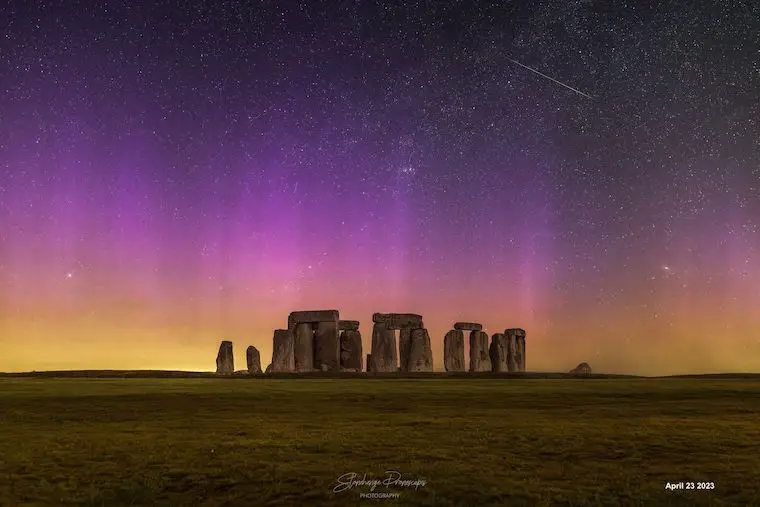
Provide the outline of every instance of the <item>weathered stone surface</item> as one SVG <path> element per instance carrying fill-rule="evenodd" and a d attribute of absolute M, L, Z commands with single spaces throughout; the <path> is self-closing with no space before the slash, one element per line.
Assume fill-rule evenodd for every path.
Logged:
<path fill-rule="evenodd" d="M 525 357 L 526 359 L 525 343 L 526 333 L 524 329 L 518 328 L 505 329 L 505 335 L 513 337 L 514 345 L 514 359 L 516 371 L 521 372 L 526 372 L 526 364 Z"/>
<path fill-rule="evenodd" d="M 409 356 L 411 348 L 411 342 L 412 330 L 407 328 L 405 329 L 401 329 L 399 333 L 399 371 L 408 371 L 409 360 Z"/>
<path fill-rule="evenodd" d="M 294 336 L 292 330 L 278 329 L 274 331 L 273 344 L 273 353 L 272 362 L 270 366 L 270 372 L 292 372 L 295 370 L 294 353 Z"/>
<path fill-rule="evenodd" d="M 371 372 L 371 354 L 367 354 L 366 357 L 366 370 L 367 372 Z"/>
<path fill-rule="evenodd" d="M 504 333 L 507 350 L 507 372 L 517 372 L 517 362 L 516 339 L 514 334 Z"/>
<path fill-rule="evenodd" d="M 591 374 L 592 370 L 589 364 L 585 362 L 583 362 L 571 370 L 570 371 L 569 373 L 574 374 Z"/>
<path fill-rule="evenodd" d="M 406 371 L 413 372 L 433 372 L 433 361 L 431 344 L 428 330 L 423 328 L 412 330 L 410 340 L 407 366 Z"/>
<path fill-rule="evenodd" d="M 255 346 L 252 345 L 247 348 L 246 353 L 246 357 L 247 369 L 248 373 L 253 374 L 259 374 L 262 372 L 261 365 L 260 354 L 258 350 Z"/>
<path fill-rule="evenodd" d="M 332 322 L 331 321 L 339 322 L 339 310 L 310 310 L 308 311 L 295 311 L 290 313 L 288 319 L 288 328 L 293 330 L 296 324 L 303 323 Z"/>
<path fill-rule="evenodd" d="M 320 371 L 327 371 L 336 372 L 340 371 L 340 353 L 341 351 L 337 319 L 336 321 L 323 321 L 317 323 L 314 338 L 314 368 Z"/>
<path fill-rule="evenodd" d="M 398 365 L 398 357 L 395 334 L 393 330 L 389 329 L 382 323 L 374 323 L 373 328 L 371 351 L 371 372 L 392 372 L 397 371 Z"/>
<path fill-rule="evenodd" d="M 271 365 L 272 367 L 271 362 L 267 367 L 265 371 L 266 374 L 269 374 L 271 371 Z"/>
<path fill-rule="evenodd" d="M 465 371 L 464 340 L 464 334 L 462 330 L 451 330 L 444 336 L 444 366 L 446 371 L 453 371 L 460 372 Z"/>
<path fill-rule="evenodd" d="M 339 320 L 338 327 L 339 331 L 359 331 L 360 322 L 355 320 Z"/>
<path fill-rule="evenodd" d="M 489 349 L 489 354 L 491 362 L 491 371 L 496 372 L 508 372 L 508 344 L 506 336 L 502 333 L 497 333 L 492 336 L 492 340 Z"/>
<path fill-rule="evenodd" d="M 482 330 L 482 324 L 470 322 L 455 322 L 453 326 L 455 330 L 467 330 L 471 331 L 475 330 L 480 331 Z"/>
<path fill-rule="evenodd" d="M 234 364 L 233 345 L 231 341 L 226 340 L 221 342 L 216 359 L 217 373 L 225 375 L 232 375 L 234 371 Z"/>
<path fill-rule="evenodd" d="M 489 353 L 488 335 L 485 332 L 473 330 L 471 331 L 469 340 L 470 344 L 470 366 L 469 371 L 474 372 L 482 372 L 491 371 L 491 367 Z"/>
<path fill-rule="evenodd" d="M 423 320 L 421 315 L 408 313 L 373 313 L 373 323 L 384 324 L 386 328 L 390 330 L 409 329 L 415 329 L 424 328 Z"/>
<path fill-rule="evenodd" d="M 340 336 L 340 366 L 342 371 L 361 371 L 363 354 L 361 335 L 358 330 L 344 330 Z"/>
<path fill-rule="evenodd" d="M 308 323 L 296 323 L 294 330 L 294 368 L 296 372 L 309 372 L 314 370 L 314 329 L 312 324 Z"/>

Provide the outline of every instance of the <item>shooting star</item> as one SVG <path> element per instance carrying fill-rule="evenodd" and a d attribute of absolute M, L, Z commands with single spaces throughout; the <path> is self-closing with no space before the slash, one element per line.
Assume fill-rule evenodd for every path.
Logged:
<path fill-rule="evenodd" d="M 537 70 L 527 66 L 511 58 L 506 58 L 510 61 L 535 73 L 556 83 L 578 94 L 587 98 L 592 99 L 593 97 L 576 89 L 549 76 L 544 74 Z"/>

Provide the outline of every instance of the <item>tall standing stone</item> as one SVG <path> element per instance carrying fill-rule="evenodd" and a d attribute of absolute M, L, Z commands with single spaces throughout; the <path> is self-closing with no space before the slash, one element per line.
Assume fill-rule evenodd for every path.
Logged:
<path fill-rule="evenodd" d="M 253 374 L 258 374 L 262 373 L 260 355 L 258 349 L 252 345 L 247 348 L 246 353 L 246 360 L 248 373 Z"/>
<path fill-rule="evenodd" d="M 508 372 L 508 354 L 507 339 L 503 333 L 495 333 L 492 337 L 491 346 L 490 344 L 489 352 L 491 363 L 491 371 L 496 372 Z"/>
<path fill-rule="evenodd" d="M 311 323 L 296 323 L 294 333 L 294 370 L 297 372 L 309 372 L 314 370 L 314 331 Z"/>
<path fill-rule="evenodd" d="M 505 330 L 505 338 L 507 349 L 507 364 L 509 372 L 518 372 L 517 361 L 517 348 L 515 335 L 507 330 Z"/>
<path fill-rule="evenodd" d="M 398 365 L 398 357 L 395 334 L 393 330 L 389 329 L 382 323 L 374 323 L 373 330 L 371 348 L 371 372 L 393 372 L 397 371 Z"/>
<path fill-rule="evenodd" d="M 366 354 L 366 372 L 371 372 L 371 354 Z"/>
<path fill-rule="evenodd" d="M 340 367 L 341 371 L 350 371 L 361 372 L 363 355 L 362 346 L 361 335 L 358 330 L 344 330 L 340 336 L 340 345 L 341 349 L 340 358 Z"/>
<path fill-rule="evenodd" d="M 446 371 L 460 372 L 465 371 L 464 342 L 464 334 L 462 330 L 455 330 L 448 331 L 444 338 L 444 366 Z"/>
<path fill-rule="evenodd" d="M 317 323 L 314 338 L 314 368 L 318 371 L 328 371 L 335 372 L 340 371 L 340 341 L 338 331 L 338 320 L 333 321 L 323 321 Z"/>
<path fill-rule="evenodd" d="M 516 371 L 521 372 L 526 372 L 526 357 L 525 342 L 526 334 L 525 329 L 517 328 L 506 329 L 505 333 L 509 336 L 513 336 L 512 340 L 514 340 Z"/>
<path fill-rule="evenodd" d="M 400 371 L 408 371 L 410 354 L 411 348 L 412 330 L 407 328 L 399 330 L 399 367 Z"/>
<path fill-rule="evenodd" d="M 234 372 L 234 364 L 233 345 L 231 341 L 226 340 L 221 342 L 216 359 L 217 374 L 228 375 L 232 375 Z"/>
<path fill-rule="evenodd" d="M 491 367 L 489 353 L 488 336 L 484 331 L 473 330 L 470 334 L 470 372 L 482 372 L 491 371 Z"/>
<path fill-rule="evenodd" d="M 433 364 L 432 351 L 429 334 L 427 329 L 413 329 L 410 334 L 408 358 L 406 371 L 413 372 L 433 372 Z"/>
<path fill-rule="evenodd" d="M 274 331 L 273 344 L 273 353 L 272 362 L 270 366 L 270 372 L 292 372 L 295 370 L 294 351 L 294 336 L 292 331 L 287 329 L 278 329 Z"/>

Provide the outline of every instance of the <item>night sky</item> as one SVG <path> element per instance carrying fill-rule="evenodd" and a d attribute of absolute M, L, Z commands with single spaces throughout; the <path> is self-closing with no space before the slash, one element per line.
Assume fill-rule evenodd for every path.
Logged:
<path fill-rule="evenodd" d="M 156 1 L 139 8 L 127 2 L 3 2 L 0 6 L 0 371 L 59 369 L 212 369 L 220 339 L 235 341 L 237 369 L 244 368 L 244 347 L 257 345 L 265 367 L 271 360 L 272 330 L 286 326 L 290 310 L 338 308 L 342 318 L 361 320 L 365 352 L 369 352 L 372 311 L 421 313 L 432 337 L 436 369 L 442 368 L 442 338 L 456 320 L 480 321 L 490 334 L 512 327 L 526 328 L 528 370 L 565 371 L 586 360 L 595 371 L 653 374 L 760 370 L 760 2 L 723 0 L 646 2 L 558 1 L 550 2 L 411 2 L 400 8 L 388 2 L 316 2 Z M 515 61 L 547 75 L 577 92 L 527 69 Z"/>

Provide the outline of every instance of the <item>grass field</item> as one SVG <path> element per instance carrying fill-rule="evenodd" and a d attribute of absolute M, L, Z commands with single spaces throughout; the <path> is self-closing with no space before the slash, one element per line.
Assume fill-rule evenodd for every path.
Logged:
<path fill-rule="evenodd" d="M 338 378 L 35 378 L 9 377 L 0 379 L 0 505 L 10 507 L 39 505 L 190 506 L 407 505 L 414 506 L 556 506 L 760 505 L 760 379 L 674 379 Z M 383 481 L 390 470 L 402 473 L 402 480 L 419 482 L 376 486 L 375 493 L 398 493 L 395 499 L 361 499 L 360 494 L 371 489 L 359 484 L 340 492 L 338 477 L 351 472 Z M 714 482 L 715 490 L 665 491 L 666 482 Z"/>

